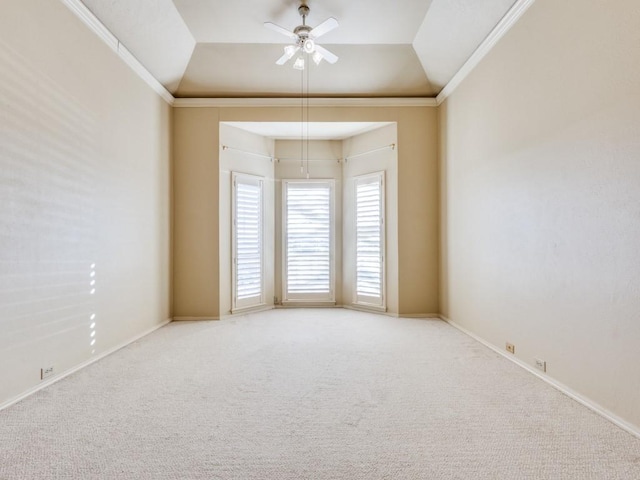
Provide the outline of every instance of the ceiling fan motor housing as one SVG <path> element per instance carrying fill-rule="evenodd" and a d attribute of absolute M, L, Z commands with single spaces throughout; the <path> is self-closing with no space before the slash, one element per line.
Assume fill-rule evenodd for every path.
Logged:
<path fill-rule="evenodd" d="M 304 38 L 308 37 L 310 32 L 313 29 L 309 26 L 305 25 L 301 25 L 296 27 L 295 28 L 293 32 L 293 33 L 299 36 Z"/>

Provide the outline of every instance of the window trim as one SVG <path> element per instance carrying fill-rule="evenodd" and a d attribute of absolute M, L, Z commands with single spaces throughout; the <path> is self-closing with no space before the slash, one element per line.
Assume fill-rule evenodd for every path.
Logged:
<path fill-rule="evenodd" d="M 353 285 L 353 305 L 386 312 L 386 260 L 387 256 L 386 251 L 386 195 L 385 170 L 354 176 L 353 193 L 353 214 L 354 236 L 355 240 L 354 244 Z M 357 217 L 358 185 L 362 184 L 378 182 L 380 182 L 380 210 L 381 208 L 380 235 L 381 267 L 381 296 L 380 303 L 376 302 L 368 301 L 363 297 L 362 300 L 358 294 L 358 278 L 357 263 L 358 259 L 357 246 L 358 239 L 357 230 Z"/>
<path fill-rule="evenodd" d="M 336 299 L 336 227 L 335 202 L 335 187 L 336 181 L 332 178 L 326 178 L 324 179 L 282 179 L 282 205 L 281 209 L 282 227 L 281 253 L 282 273 L 282 304 L 286 306 L 302 305 L 309 306 L 318 306 L 335 305 Z M 325 184 L 329 186 L 330 196 L 329 194 L 330 233 L 329 237 L 330 243 L 330 292 L 328 296 L 323 295 L 315 297 L 312 295 L 307 298 L 299 297 L 296 295 L 291 296 L 288 292 L 288 258 L 287 254 L 288 250 L 288 242 L 287 221 L 288 217 L 287 208 L 287 196 L 289 184 L 304 184 L 306 183 Z"/>
<path fill-rule="evenodd" d="M 231 172 L 232 182 L 231 195 L 232 199 L 231 204 L 231 245 L 232 249 L 231 256 L 231 270 L 232 274 L 231 283 L 231 312 L 234 313 L 245 310 L 263 306 L 265 305 L 265 217 L 265 197 L 264 193 L 265 177 L 261 176 L 237 172 Z M 237 186 L 238 182 L 253 185 L 260 185 L 260 245 L 261 255 L 260 264 L 261 268 L 260 289 L 260 295 L 249 299 L 238 299 L 237 294 Z"/>

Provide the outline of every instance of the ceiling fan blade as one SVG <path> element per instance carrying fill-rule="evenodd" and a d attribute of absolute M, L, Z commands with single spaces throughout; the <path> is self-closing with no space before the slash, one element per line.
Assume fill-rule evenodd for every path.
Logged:
<path fill-rule="evenodd" d="M 290 58 L 286 52 L 285 54 L 280 57 L 276 62 L 277 65 L 284 65 Z"/>
<path fill-rule="evenodd" d="M 338 27 L 339 26 L 338 22 L 335 18 L 331 17 L 322 23 L 314 28 L 309 32 L 309 36 L 314 39 L 316 39 L 325 34 Z"/>
<path fill-rule="evenodd" d="M 316 44 L 315 46 L 315 50 L 321 54 L 327 62 L 331 64 L 335 64 L 338 60 L 340 58 L 326 49 Z"/>
<path fill-rule="evenodd" d="M 265 27 L 282 34 L 292 39 L 297 41 L 298 38 L 297 35 L 290 31 L 286 29 L 271 22 L 265 22 L 264 25 Z"/>
<path fill-rule="evenodd" d="M 282 65 L 284 64 L 290 59 L 300 50 L 300 46 L 288 46 L 284 48 L 285 52 L 276 62 L 277 65 Z"/>

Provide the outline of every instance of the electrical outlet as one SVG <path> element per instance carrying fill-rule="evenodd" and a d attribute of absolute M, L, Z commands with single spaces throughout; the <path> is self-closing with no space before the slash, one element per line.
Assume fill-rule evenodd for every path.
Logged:
<path fill-rule="evenodd" d="M 536 358 L 535 361 L 535 367 L 543 372 L 546 372 L 546 361 L 539 359 Z"/>
<path fill-rule="evenodd" d="M 49 367 L 41 368 L 41 379 L 44 379 L 54 375 L 54 366 L 47 366 Z"/>
<path fill-rule="evenodd" d="M 512 344 L 507 342 L 506 345 L 506 350 L 511 353 L 514 354 L 515 354 L 515 346 Z"/>

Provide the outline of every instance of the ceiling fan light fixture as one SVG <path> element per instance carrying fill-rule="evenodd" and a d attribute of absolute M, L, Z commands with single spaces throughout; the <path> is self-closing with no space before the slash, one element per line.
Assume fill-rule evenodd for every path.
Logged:
<path fill-rule="evenodd" d="M 287 56 L 289 59 L 293 57 L 295 54 L 297 50 L 296 46 L 292 45 L 289 45 L 284 47 L 284 51 Z"/>
<path fill-rule="evenodd" d="M 304 70 L 305 66 L 305 61 L 303 57 L 301 56 L 297 58 L 293 66 L 294 69 L 299 70 Z"/>
<path fill-rule="evenodd" d="M 295 60 L 294 68 L 298 70 L 304 70 L 305 66 L 304 54 L 309 55 L 318 66 L 323 59 L 332 64 L 337 63 L 338 57 L 326 49 L 321 46 L 316 44 L 316 40 L 322 36 L 338 27 L 338 21 L 332 16 L 314 28 L 311 27 L 306 24 L 306 18 L 309 13 L 309 8 L 303 0 L 298 10 L 299 13 L 302 17 L 303 21 L 302 25 L 296 26 L 292 32 L 271 22 L 265 22 L 264 26 L 270 29 L 286 36 L 295 41 L 295 45 L 289 45 L 284 48 L 284 53 L 275 63 L 278 65 L 283 65 L 296 56 L 296 52 L 300 51 L 302 55 Z"/>
<path fill-rule="evenodd" d="M 314 52 L 315 50 L 315 44 L 313 40 L 309 38 L 308 38 L 304 40 L 303 49 L 305 53 L 310 54 Z"/>

